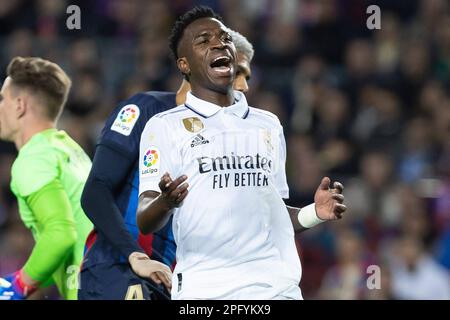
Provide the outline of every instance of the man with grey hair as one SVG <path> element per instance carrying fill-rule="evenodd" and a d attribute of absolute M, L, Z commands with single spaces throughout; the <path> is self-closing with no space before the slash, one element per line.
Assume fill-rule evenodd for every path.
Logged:
<path fill-rule="evenodd" d="M 246 93 L 249 91 L 248 82 L 251 76 L 251 71 L 250 64 L 253 58 L 254 54 L 254 50 L 252 44 L 243 35 L 236 31 L 229 29 L 229 32 L 232 38 L 237 51 L 237 69 L 233 87 L 235 88 L 233 89 Z"/>

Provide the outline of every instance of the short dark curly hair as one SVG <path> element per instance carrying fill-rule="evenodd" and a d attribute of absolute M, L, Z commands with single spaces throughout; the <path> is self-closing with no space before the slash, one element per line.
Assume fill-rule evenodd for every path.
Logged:
<path fill-rule="evenodd" d="M 191 23 L 201 18 L 214 18 L 222 22 L 223 22 L 222 17 L 213 11 L 210 7 L 204 6 L 197 6 L 182 15 L 176 20 L 171 32 L 169 39 L 169 46 L 176 61 L 179 58 L 177 50 L 184 31 Z"/>

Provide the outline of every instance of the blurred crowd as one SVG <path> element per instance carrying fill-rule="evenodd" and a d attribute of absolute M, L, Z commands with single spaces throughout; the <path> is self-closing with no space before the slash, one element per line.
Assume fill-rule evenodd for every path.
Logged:
<path fill-rule="evenodd" d="M 387 1 L 343 0 L 171 0 L 104 0 L 82 1 L 48 0 L 0 1 L 0 73 L 3 79 L 6 65 L 13 56 L 41 56 L 59 63 L 73 79 L 73 88 L 59 127 L 65 130 L 81 144 L 91 157 L 94 153 L 96 140 L 107 116 L 119 101 L 141 91 L 156 90 L 175 91 L 182 80 L 170 55 L 167 40 L 174 19 L 195 4 L 207 4 L 221 14 L 228 26 L 246 36 L 255 48 L 248 104 L 276 113 L 284 126 L 288 149 L 288 180 L 290 187 L 289 205 L 302 206 L 309 204 L 322 177 L 326 176 L 343 183 L 348 210 L 343 220 L 323 224 L 296 237 L 303 267 L 302 288 L 305 299 L 450 299 L 450 2 L 446 0 L 407 0 Z M 15 200 L 9 189 L 10 168 L 15 156 L 14 145 L 0 143 L 0 275 L 13 271 L 22 265 L 33 245 L 30 233 L 21 225 Z M 66 26 L 68 4 L 78 4 L 81 9 L 81 30 L 69 30 Z M 366 7 L 376 3 L 381 9 L 381 30 L 368 30 Z M 370 277 L 381 275 L 377 281 Z"/>

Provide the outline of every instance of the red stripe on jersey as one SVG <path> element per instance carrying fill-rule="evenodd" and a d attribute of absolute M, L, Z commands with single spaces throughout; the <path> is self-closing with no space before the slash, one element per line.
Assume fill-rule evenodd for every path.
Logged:
<path fill-rule="evenodd" d="M 175 268 L 176 264 L 176 259 L 175 259 L 171 266 L 171 267 L 172 272 Z"/>
<path fill-rule="evenodd" d="M 145 235 L 139 232 L 138 239 L 138 243 L 140 246 L 149 257 L 151 257 L 152 253 L 153 238 L 153 234 L 151 234 Z"/>
<path fill-rule="evenodd" d="M 86 249 L 85 253 L 87 253 L 91 248 L 95 242 L 97 238 L 97 233 L 95 229 L 93 229 L 89 234 L 87 238 L 86 243 L 85 242 Z"/>
<path fill-rule="evenodd" d="M 96 241 L 97 239 L 97 232 L 94 228 L 89 234 L 87 237 L 85 244 L 83 261 L 82 262 L 80 265 L 80 271 L 82 270 L 84 259 L 89 251 Z"/>

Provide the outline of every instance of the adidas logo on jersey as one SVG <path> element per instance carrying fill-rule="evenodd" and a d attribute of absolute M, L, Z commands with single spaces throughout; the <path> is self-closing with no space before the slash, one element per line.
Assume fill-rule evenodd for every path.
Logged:
<path fill-rule="evenodd" d="M 201 134 L 197 134 L 192 141 L 190 147 L 191 145 L 191 149 L 192 148 L 199 145 L 208 144 L 209 142 L 209 140 L 206 140 Z"/>

